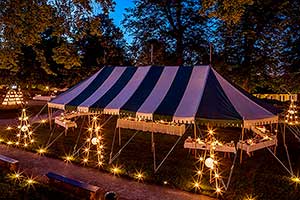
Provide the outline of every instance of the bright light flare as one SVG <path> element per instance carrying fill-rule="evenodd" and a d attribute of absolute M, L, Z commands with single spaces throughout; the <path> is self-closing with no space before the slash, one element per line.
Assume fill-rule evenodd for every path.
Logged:
<path fill-rule="evenodd" d="M 22 178 L 23 178 L 22 173 L 20 172 L 15 172 L 13 173 L 8 175 L 8 176 L 11 180 L 18 181 Z"/>
<path fill-rule="evenodd" d="M 26 183 L 27 186 L 30 187 L 37 183 L 33 178 L 28 178 L 25 183 Z"/>
<path fill-rule="evenodd" d="M 12 127 L 9 126 L 5 129 L 8 130 L 12 130 Z"/>
<path fill-rule="evenodd" d="M 134 173 L 134 178 L 138 180 L 139 181 L 145 180 L 144 179 L 145 175 L 144 174 L 142 171 L 136 171 L 135 175 Z"/>
<path fill-rule="evenodd" d="M 44 148 L 41 148 L 37 150 L 38 154 L 42 154 L 41 155 L 47 152 L 48 151 Z"/>
<path fill-rule="evenodd" d="M 111 172 L 115 175 L 117 175 L 121 173 L 121 168 L 118 166 L 114 166 L 111 168 Z"/>
<path fill-rule="evenodd" d="M 74 160 L 74 157 L 70 155 L 66 155 L 64 158 L 65 163 L 66 162 L 70 162 Z"/>
<path fill-rule="evenodd" d="M 222 189 L 218 187 L 216 189 L 216 193 L 219 194 L 221 194 L 222 193 Z"/>
<path fill-rule="evenodd" d="M 214 135 L 215 133 L 215 129 L 208 128 L 208 131 L 207 131 L 209 135 Z"/>
<path fill-rule="evenodd" d="M 254 197 L 250 194 L 251 195 L 245 195 L 247 196 L 243 199 L 246 200 L 256 200 L 256 197 Z"/>
<path fill-rule="evenodd" d="M 99 161 L 97 164 L 98 167 L 101 167 L 105 164 L 101 161 Z"/>
<path fill-rule="evenodd" d="M 292 177 L 291 180 L 297 184 L 300 184 L 300 178 L 296 176 Z"/>
<path fill-rule="evenodd" d="M 200 188 L 200 182 L 196 181 L 194 181 L 193 186 L 196 190 L 199 190 Z"/>

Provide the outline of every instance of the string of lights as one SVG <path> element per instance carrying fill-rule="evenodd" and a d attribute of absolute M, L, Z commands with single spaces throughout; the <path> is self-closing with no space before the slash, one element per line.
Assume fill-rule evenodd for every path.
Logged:
<path fill-rule="evenodd" d="M 33 132 L 31 128 L 31 126 L 29 122 L 29 118 L 26 113 L 26 109 L 22 109 L 21 116 L 20 115 L 19 120 L 18 131 L 16 137 L 17 137 L 17 141 L 14 143 L 18 146 L 23 145 L 24 147 L 28 147 L 28 145 L 33 143 L 34 141 L 33 136 Z"/>

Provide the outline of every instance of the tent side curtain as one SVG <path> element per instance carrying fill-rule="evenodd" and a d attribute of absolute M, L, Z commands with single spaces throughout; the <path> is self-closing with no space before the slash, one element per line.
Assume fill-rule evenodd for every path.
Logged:
<path fill-rule="evenodd" d="M 192 123 L 196 120 L 202 123 L 210 122 L 214 121 L 219 124 L 242 124 L 243 119 L 248 121 L 268 119 L 276 116 L 266 108 L 257 103 L 234 87 L 209 66 L 197 66 L 193 67 L 185 66 L 151 66 L 135 67 L 131 66 L 125 67 L 116 66 L 114 67 L 104 67 L 92 76 L 78 84 L 48 103 L 49 107 L 67 110 L 76 110 L 80 112 L 93 112 L 116 115 L 129 116 L 141 119 L 150 120 L 154 121 L 159 120 L 170 121 L 178 123 Z"/>

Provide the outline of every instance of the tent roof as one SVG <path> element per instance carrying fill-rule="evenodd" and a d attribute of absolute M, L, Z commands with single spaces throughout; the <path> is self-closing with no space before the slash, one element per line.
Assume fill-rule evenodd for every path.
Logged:
<path fill-rule="evenodd" d="M 117 66 L 113 67 L 104 67 L 93 75 L 57 97 L 49 103 L 49 107 L 70 110 L 77 110 L 83 112 L 101 112 L 109 114 L 126 115 L 153 120 L 160 119 L 165 119 L 176 122 L 192 122 L 196 119 L 207 121 L 216 121 L 256 123 L 268 123 L 277 121 L 276 111 L 272 108 L 263 104 L 257 99 L 244 91 L 235 87 L 227 81 L 210 66 L 196 66 L 192 67 L 174 66 L 162 66 L 124 67 Z"/>

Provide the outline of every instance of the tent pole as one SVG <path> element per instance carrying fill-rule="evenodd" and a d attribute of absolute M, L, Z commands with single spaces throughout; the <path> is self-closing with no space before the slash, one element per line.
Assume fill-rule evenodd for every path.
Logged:
<path fill-rule="evenodd" d="M 244 137 L 244 133 L 245 129 L 244 131 L 244 126 L 243 124 L 242 131 L 242 137 L 241 141 L 242 139 L 241 147 L 240 160 L 240 164 L 242 163 L 243 149 L 242 151 L 243 147 L 242 149 Z"/>
<path fill-rule="evenodd" d="M 49 122 L 50 130 L 52 130 L 52 123 L 51 119 L 52 119 L 51 109 L 48 105 L 48 114 Z"/>
<path fill-rule="evenodd" d="M 279 122 L 276 123 L 275 131 L 276 133 L 276 137 L 277 141 L 278 141 L 277 137 L 278 139 L 278 127 L 279 129 L 278 125 L 279 127 Z M 274 155 L 276 155 L 277 145 L 279 144 L 276 144 L 274 148 Z"/>
<path fill-rule="evenodd" d="M 194 130 L 194 140 L 196 141 L 197 135 L 197 131 L 196 127 L 197 129 L 196 125 L 196 121 L 194 121 L 193 132 Z M 194 151 L 194 155 L 196 160 L 197 154 L 197 149 L 195 148 Z M 196 147 L 196 142 L 195 143 L 195 147 Z"/>
<path fill-rule="evenodd" d="M 121 146 L 121 128 L 119 126 L 118 131 L 118 136 L 119 142 L 119 146 Z"/>
<path fill-rule="evenodd" d="M 153 163 L 154 171 L 156 171 L 156 156 L 155 147 L 154 134 L 152 130 L 151 135 L 151 149 L 153 153 Z"/>

